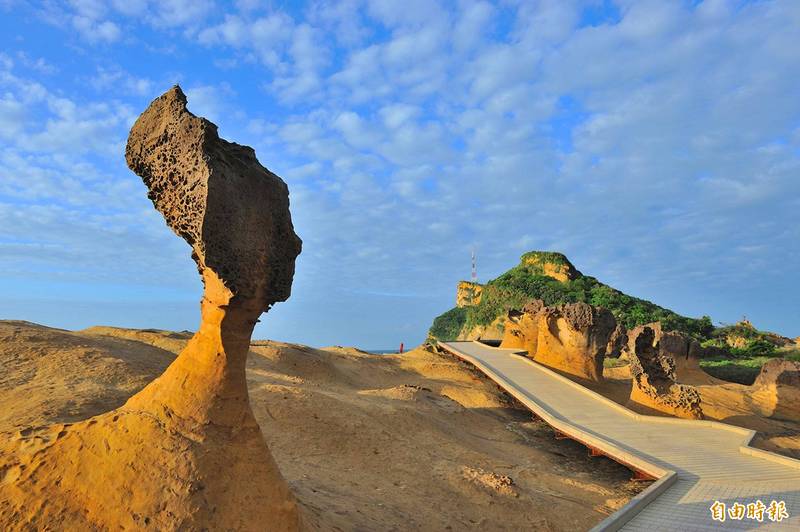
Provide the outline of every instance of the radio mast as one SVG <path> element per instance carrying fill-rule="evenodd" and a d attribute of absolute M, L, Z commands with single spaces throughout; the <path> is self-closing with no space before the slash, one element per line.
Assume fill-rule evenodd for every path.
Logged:
<path fill-rule="evenodd" d="M 471 280 L 473 283 L 477 283 L 476 257 L 476 253 L 474 248 L 472 249 L 471 260 Z"/>

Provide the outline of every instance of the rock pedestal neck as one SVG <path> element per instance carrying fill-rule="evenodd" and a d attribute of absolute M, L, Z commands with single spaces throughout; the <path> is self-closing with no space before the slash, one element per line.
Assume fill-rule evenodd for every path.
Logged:
<path fill-rule="evenodd" d="M 0 446 L 0 471 L 6 472 L 0 487 L 0 522 L 17 524 L 20 529 L 35 528 L 69 529 L 252 530 L 294 531 L 304 529 L 300 509 L 272 457 L 249 405 L 245 369 L 252 331 L 261 314 L 290 295 L 295 259 L 302 248 L 291 221 L 286 183 L 259 164 L 252 149 L 220 139 L 214 124 L 189 112 L 185 95 L 177 85 L 155 100 L 133 125 L 126 149 L 127 164 L 148 186 L 148 195 L 173 231 L 188 242 L 204 283 L 200 328 L 166 371 L 118 409 L 83 422 L 21 431 Z"/>

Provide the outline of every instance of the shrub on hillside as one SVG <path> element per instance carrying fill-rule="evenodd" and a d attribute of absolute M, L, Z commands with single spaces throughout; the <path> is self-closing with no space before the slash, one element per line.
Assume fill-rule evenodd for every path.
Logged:
<path fill-rule="evenodd" d="M 429 335 L 435 339 L 444 341 L 455 340 L 458 336 L 466 321 L 467 308 L 461 307 L 456 307 L 435 318 L 432 326 L 429 331 Z"/>

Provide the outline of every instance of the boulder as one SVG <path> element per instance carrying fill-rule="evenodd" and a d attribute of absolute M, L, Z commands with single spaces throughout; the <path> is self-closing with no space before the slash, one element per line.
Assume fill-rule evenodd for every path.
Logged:
<path fill-rule="evenodd" d="M 291 223 L 287 185 L 258 162 L 251 148 L 222 140 L 214 124 L 189 112 L 185 95 L 177 85 L 152 102 L 132 127 L 126 149 L 126 162 L 148 187 L 148 195 L 171 229 L 188 243 L 204 284 L 199 330 L 164 373 L 114 411 L 75 424 L 54 426 L 31 435 L 23 430 L 12 442 L 12 449 L 0 448 L 0 471 L 17 470 L 11 482 L 0 483 L 1 521 L 17 523 L 23 528 L 40 529 L 55 526 L 60 529 L 261 530 L 295 531 L 303 528 L 299 506 L 272 457 L 250 407 L 245 372 L 252 331 L 262 313 L 290 296 L 295 260 L 302 246 Z"/>
<path fill-rule="evenodd" d="M 657 338 L 656 330 L 648 325 L 632 331 L 630 338 L 634 343 L 632 352 L 628 352 L 632 377 L 631 402 L 679 417 L 693 419 L 703 419 L 700 395 L 694 387 L 676 383 L 676 359 L 660 348 L 660 342 Z"/>
<path fill-rule="evenodd" d="M 598 381 L 602 380 L 604 358 L 610 338 L 616 327 L 616 322 L 613 316 L 608 310 L 581 303 L 566 304 L 555 307 L 547 307 L 539 299 L 526 305 L 522 311 L 510 311 L 506 322 L 504 335 L 501 347 L 518 348 L 526 350 L 529 356 L 538 362 L 578 377 Z"/>
<path fill-rule="evenodd" d="M 764 415 L 775 418 L 794 421 L 800 421 L 800 362 L 776 358 L 764 364 L 752 387 L 759 397 L 762 404 L 766 405 Z"/>

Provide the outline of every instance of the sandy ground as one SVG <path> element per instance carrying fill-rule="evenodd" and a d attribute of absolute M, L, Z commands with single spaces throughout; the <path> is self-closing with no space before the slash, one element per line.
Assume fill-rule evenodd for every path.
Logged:
<path fill-rule="evenodd" d="M 629 480 L 631 472 L 605 458 L 589 458 L 584 447 L 568 440 L 555 440 L 553 432 L 471 368 L 449 357 L 417 349 L 403 355 L 372 355 L 346 348 L 317 349 L 274 342 L 254 342 L 248 364 L 248 383 L 253 409 L 276 461 L 304 508 L 310 524 L 322 530 L 583 530 L 591 527 L 647 485 Z M 190 334 L 97 327 L 74 333 L 24 322 L 0 321 L 0 432 L 10 433 L 52 423 L 77 421 L 114 409 L 163 370 L 188 339 Z"/>

